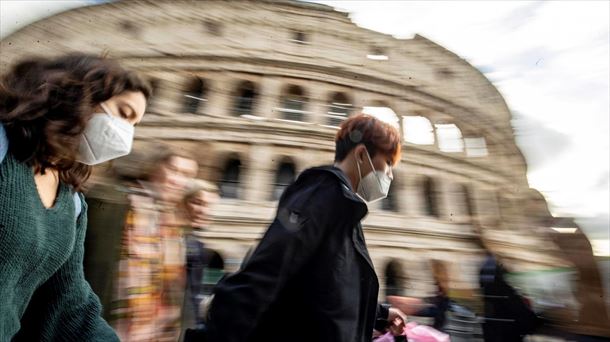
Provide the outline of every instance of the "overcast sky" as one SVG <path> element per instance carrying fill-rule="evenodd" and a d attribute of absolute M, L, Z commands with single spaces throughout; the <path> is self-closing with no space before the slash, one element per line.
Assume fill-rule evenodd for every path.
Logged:
<path fill-rule="evenodd" d="M 534 1 L 487 2 L 481 1 L 316 1 L 350 12 L 354 22 L 361 26 L 401 38 L 409 38 L 418 33 L 440 44 L 464 58 L 484 73 L 502 93 L 513 113 L 513 124 L 517 141 L 528 162 L 528 178 L 531 186 L 541 191 L 548 198 L 553 214 L 583 217 L 581 221 L 598 249 L 610 249 L 609 225 L 610 195 L 609 173 L 610 165 L 609 129 L 610 103 L 610 1 Z M 14 1 L 0 0 L 0 36 L 4 36 L 33 21 L 73 7 L 94 3 L 96 1 Z"/>

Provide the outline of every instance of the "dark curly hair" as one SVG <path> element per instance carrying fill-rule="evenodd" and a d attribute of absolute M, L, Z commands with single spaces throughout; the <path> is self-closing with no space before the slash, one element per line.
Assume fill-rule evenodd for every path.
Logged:
<path fill-rule="evenodd" d="M 149 84 L 133 72 L 125 70 L 115 61 L 102 57 L 83 54 L 70 54 L 56 58 L 30 58 L 17 62 L 0 80 L 0 121 L 4 127 L 10 142 L 9 151 L 18 160 L 34 168 L 35 172 L 44 173 L 47 168 L 53 168 L 58 170 L 61 181 L 72 186 L 76 190 L 80 190 L 91 173 L 91 167 L 76 161 L 80 137 L 95 108 L 98 104 L 126 91 L 141 91 L 147 99 L 151 96 L 151 88 Z"/>

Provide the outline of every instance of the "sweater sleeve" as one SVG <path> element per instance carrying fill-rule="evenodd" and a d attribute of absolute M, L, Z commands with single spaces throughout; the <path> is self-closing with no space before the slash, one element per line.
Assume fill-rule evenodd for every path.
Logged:
<path fill-rule="evenodd" d="M 114 331 L 101 317 L 101 306 L 98 298 L 84 278 L 83 267 L 84 240 L 87 223 L 86 204 L 80 194 L 83 207 L 77 222 L 77 229 L 75 243 L 72 254 L 56 273 L 36 290 L 21 321 L 21 330 L 15 337 L 15 341 L 119 341 Z"/>

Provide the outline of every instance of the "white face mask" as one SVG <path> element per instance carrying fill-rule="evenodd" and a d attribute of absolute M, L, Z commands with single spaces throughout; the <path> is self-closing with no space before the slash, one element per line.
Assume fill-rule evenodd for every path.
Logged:
<path fill-rule="evenodd" d="M 87 165 L 94 165 L 129 154 L 131 150 L 134 134 L 134 127 L 127 121 L 118 117 L 111 115 L 107 107 L 102 102 L 101 106 L 104 110 L 104 113 L 95 113 L 88 122 L 82 135 L 79 147 L 79 154 L 76 160 Z"/>
<path fill-rule="evenodd" d="M 371 203 L 387 197 L 392 180 L 385 172 L 376 170 L 375 169 L 367 150 L 367 157 L 373 171 L 371 172 L 363 178 L 360 169 L 359 163 L 356 161 L 360 179 L 357 191 L 357 194 L 361 196 L 366 202 Z"/>

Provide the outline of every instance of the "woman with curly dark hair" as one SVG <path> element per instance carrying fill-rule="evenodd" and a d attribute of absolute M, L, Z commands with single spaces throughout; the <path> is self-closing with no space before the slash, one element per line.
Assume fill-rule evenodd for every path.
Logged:
<path fill-rule="evenodd" d="M 91 166 L 130 153 L 133 137 L 133 126 L 142 119 L 150 92 L 150 86 L 135 74 L 124 69 L 114 61 L 105 58 L 81 54 L 74 54 L 52 59 L 34 58 L 19 62 L 0 78 L 0 340 L 25 341 L 118 341 L 115 333 L 100 316 L 100 303 L 83 276 L 83 243 L 87 224 L 86 205 L 80 192 L 91 171 Z"/>

